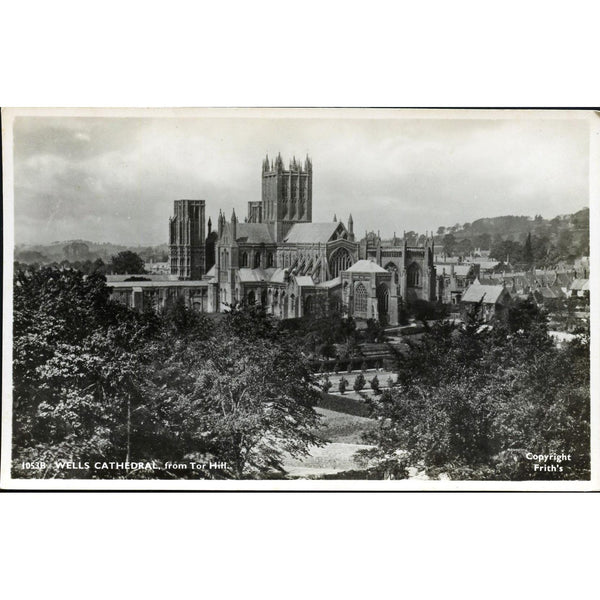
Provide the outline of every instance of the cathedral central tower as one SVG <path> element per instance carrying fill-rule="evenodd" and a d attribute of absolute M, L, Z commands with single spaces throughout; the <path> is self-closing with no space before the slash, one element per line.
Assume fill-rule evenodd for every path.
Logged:
<path fill-rule="evenodd" d="M 271 225 L 274 237 L 278 243 L 283 239 L 293 224 L 298 223 L 312 223 L 312 164 L 308 155 L 303 164 L 294 157 L 289 164 L 289 168 L 285 168 L 280 153 L 273 163 L 268 156 L 264 159 L 262 166 L 262 201 L 249 203 L 248 222 L 262 222 Z"/>

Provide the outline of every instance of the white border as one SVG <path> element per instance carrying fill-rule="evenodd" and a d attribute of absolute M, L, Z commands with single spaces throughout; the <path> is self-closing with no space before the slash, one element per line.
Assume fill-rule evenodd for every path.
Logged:
<path fill-rule="evenodd" d="M 380 119 L 384 118 L 415 119 L 569 119 L 588 120 L 590 127 L 590 228 L 591 294 L 591 331 L 597 331 L 599 287 L 596 272 L 600 252 L 600 238 L 597 234 L 599 214 L 600 180 L 600 116 L 592 111 L 530 110 L 475 110 L 355 109 L 335 109 L 321 108 L 313 109 L 223 108 L 183 109 L 131 108 L 59 109 L 55 108 L 25 109 L 2 109 L 4 216 L 4 243 L 3 330 L 2 435 L 0 487 L 5 489 L 66 490 L 139 490 L 274 491 L 577 491 L 600 490 L 599 458 L 600 444 L 600 416 L 598 408 L 598 372 L 592 368 L 592 425 L 591 482 L 541 482 L 535 481 L 513 482 L 443 481 L 403 480 L 393 481 L 312 480 L 184 481 L 67 480 L 12 479 L 10 475 L 12 427 L 12 293 L 14 237 L 13 127 L 14 118 L 18 116 L 63 116 L 197 118 L 201 117 L 220 118 L 313 118 Z M 600 349 L 596 336 L 592 334 L 591 355 L 591 366 L 600 364 Z"/>

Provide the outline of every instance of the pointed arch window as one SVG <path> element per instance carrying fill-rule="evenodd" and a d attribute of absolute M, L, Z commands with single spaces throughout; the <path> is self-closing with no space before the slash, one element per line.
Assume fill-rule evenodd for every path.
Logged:
<path fill-rule="evenodd" d="M 331 278 L 337 278 L 341 272 L 349 268 L 352 264 L 352 259 L 349 252 L 344 248 L 340 248 L 334 252 L 330 258 L 329 263 L 329 267 Z"/>
<path fill-rule="evenodd" d="M 355 289 L 355 293 L 354 304 L 355 312 L 367 313 L 367 292 L 363 284 L 359 283 Z"/>
<path fill-rule="evenodd" d="M 419 267 L 416 263 L 412 263 L 409 267 L 407 271 L 407 284 L 412 287 L 416 287 L 421 285 L 421 271 Z"/>
<path fill-rule="evenodd" d="M 241 267 L 245 268 L 248 267 L 248 256 L 247 252 L 243 252 L 241 255 L 241 259 L 240 264 L 241 262 Z"/>

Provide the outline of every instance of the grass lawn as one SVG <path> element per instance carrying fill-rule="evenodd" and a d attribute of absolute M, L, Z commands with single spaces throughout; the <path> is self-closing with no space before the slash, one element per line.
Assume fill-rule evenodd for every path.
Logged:
<path fill-rule="evenodd" d="M 298 459 L 289 457 L 284 462 L 284 467 L 290 477 L 315 477 L 347 471 L 355 471 L 364 468 L 361 464 L 357 462 L 354 456 L 358 450 L 367 448 L 361 434 L 377 427 L 376 421 L 365 417 L 338 412 L 318 407 L 314 409 L 321 415 L 321 427 L 316 434 L 323 440 L 329 442 L 325 447 L 314 447 L 308 457 Z"/>
<path fill-rule="evenodd" d="M 315 410 L 322 416 L 322 426 L 317 433 L 321 439 L 331 442 L 353 444 L 364 444 L 361 434 L 376 428 L 376 421 L 365 417 L 352 415 L 317 407 Z"/>

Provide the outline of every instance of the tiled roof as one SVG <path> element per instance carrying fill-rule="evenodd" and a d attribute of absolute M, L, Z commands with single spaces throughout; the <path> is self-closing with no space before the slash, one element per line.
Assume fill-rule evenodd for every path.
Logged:
<path fill-rule="evenodd" d="M 209 280 L 186 280 L 182 281 L 178 280 L 176 281 L 135 281 L 131 282 L 123 281 L 107 283 L 107 287 L 117 289 L 138 288 L 166 288 L 175 287 L 192 288 L 205 287 L 209 285 Z"/>
<path fill-rule="evenodd" d="M 490 285 L 472 284 L 465 292 L 462 297 L 462 302 L 479 302 L 483 300 L 483 304 L 495 304 L 506 289 L 500 285 Z"/>
<path fill-rule="evenodd" d="M 550 299 L 555 299 L 564 297 L 564 294 L 560 288 L 554 287 L 541 287 L 535 293 L 539 293 L 543 298 Z"/>
<path fill-rule="evenodd" d="M 376 272 L 387 273 L 386 269 L 376 264 L 375 262 L 367 260 L 359 260 L 346 270 L 352 272 L 369 272 L 371 273 Z"/>
<path fill-rule="evenodd" d="M 247 268 L 240 268 L 238 272 L 239 279 L 241 283 L 254 282 L 262 282 L 270 280 L 270 275 L 260 268 L 253 269 Z"/>
<path fill-rule="evenodd" d="M 313 280 L 312 277 L 308 276 L 297 276 L 296 275 L 295 280 L 298 286 L 302 287 L 303 286 L 313 286 L 315 285 Z"/>
<path fill-rule="evenodd" d="M 284 269 L 279 268 L 275 269 L 271 276 L 270 281 L 274 283 L 284 283 L 285 281 L 285 269 Z"/>
<path fill-rule="evenodd" d="M 585 279 L 579 278 L 581 279 L 575 279 L 571 284 L 569 289 L 578 291 L 589 290 L 589 279 Z"/>
<path fill-rule="evenodd" d="M 262 243 L 269 244 L 274 244 L 275 242 L 272 236 L 268 224 L 264 223 L 238 223 L 236 227 L 236 241 L 240 242 L 258 244 Z"/>
<path fill-rule="evenodd" d="M 496 266 L 500 264 L 498 261 L 482 261 L 476 260 L 473 262 L 480 265 L 481 270 L 491 270 L 495 268 Z"/>
<path fill-rule="evenodd" d="M 318 287 L 330 289 L 338 286 L 341 285 L 341 276 L 339 276 L 335 278 L 327 281 L 321 282 L 318 286 Z"/>
<path fill-rule="evenodd" d="M 298 223 L 294 224 L 283 241 L 286 243 L 324 243 L 328 242 L 337 228 L 341 224 L 336 222 L 328 222 L 324 223 Z"/>
<path fill-rule="evenodd" d="M 153 281 L 169 281 L 169 275 L 163 274 L 159 274 L 147 273 L 145 274 L 134 274 L 117 275 L 111 274 L 106 276 L 107 283 L 122 282 L 128 279 L 133 278 L 142 278 Z"/>

